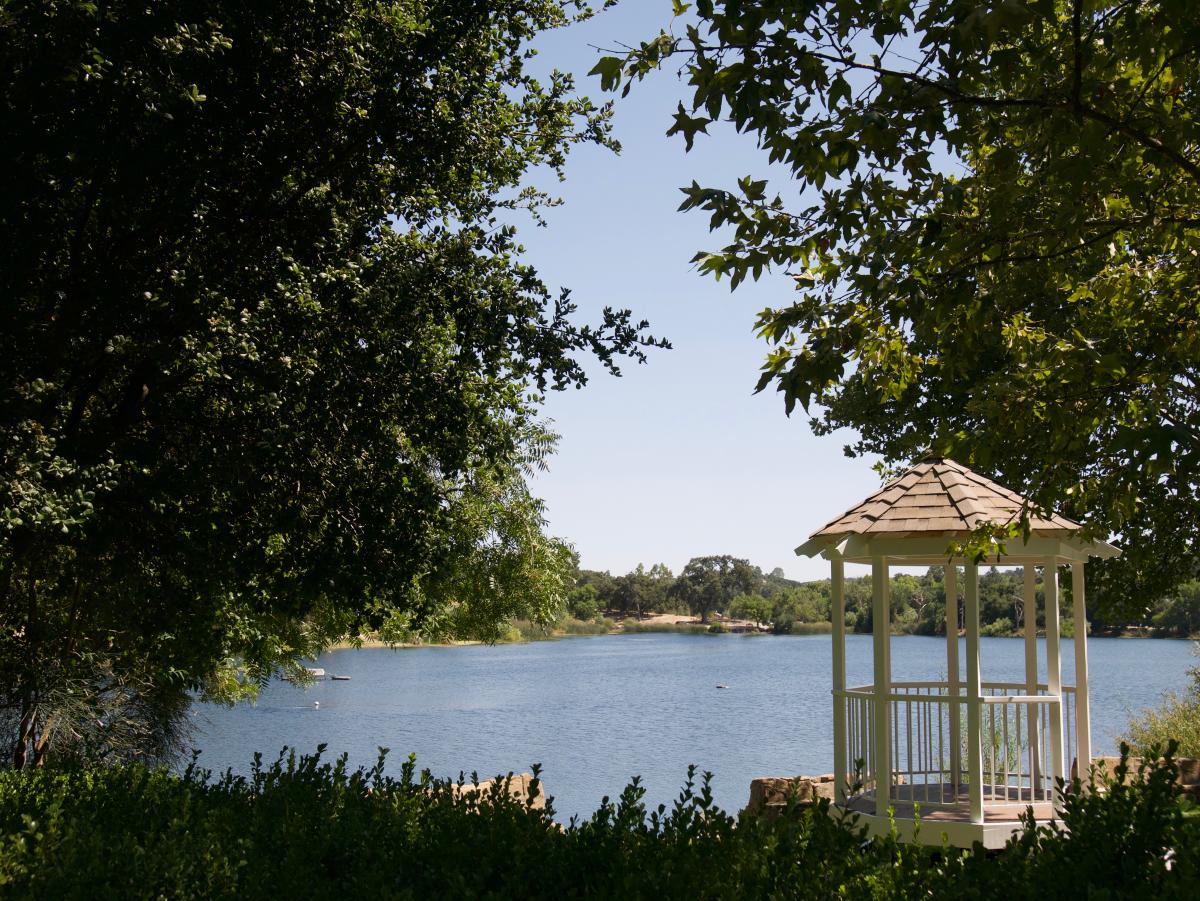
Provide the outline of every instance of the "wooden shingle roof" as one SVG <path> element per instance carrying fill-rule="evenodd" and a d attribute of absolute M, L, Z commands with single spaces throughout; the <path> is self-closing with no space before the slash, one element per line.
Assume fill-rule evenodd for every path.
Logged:
<path fill-rule="evenodd" d="M 835 537 L 857 534 L 909 534 L 913 533 L 966 534 L 983 524 L 1003 525 L 1016 521 L 1026 500 L 1019 495 L 947 458 L 927 458 L 839 517 L 813 533 L 812 538 Z M 1082 526 L 1062 516 L 1053 515 L 1048 518 L 1034 516 L 1029 523 L 1035 534 L 1060 534 L 1077 532 Z"/>

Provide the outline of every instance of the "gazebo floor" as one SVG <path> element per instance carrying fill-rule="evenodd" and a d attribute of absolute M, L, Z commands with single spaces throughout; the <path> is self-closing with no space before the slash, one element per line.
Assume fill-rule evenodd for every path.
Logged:
<path fill-rule="evenodd" d="M 1037 821 L 1046 822 L 1055 818 L 1054 804 L 1045 791 L 1038 791 L 1033 798 L 1030 789 L 1009 788 L 1009 800 L 988 800 L 991 786 L 985 786 L 984 820 L 982 824 L 971 822 L 968 790 L 963 786 L 956 794 L 950 784 L 929 785 L 895 785 L 890 805 L 897 828 L 903 833 L 914 833 L 918 808 L 922 827 L 920 840 L 939 845 L 945 831 L 952 844 L 968 845 L 979 840 L 988 848 L 1002 846 L 1009 836 L 1022 828 L 1019 819 L 1030 806 Z M 891 826 L 886 819 L 876 816 L 876 797 L 871 790 L 848 800 L 843 807 L 861 815 L 875 833 L 883 832 Z M 995 793 L 1003 796 L 1003 786 L 998 786 Z M 949 802 L 957 796 L 956 803 Z"/>

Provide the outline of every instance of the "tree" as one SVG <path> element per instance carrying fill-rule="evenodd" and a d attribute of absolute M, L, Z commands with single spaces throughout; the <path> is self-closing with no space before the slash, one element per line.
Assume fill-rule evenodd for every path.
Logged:
<path fill-rule="evenodd" d="M 761 585 L 763 574 L 746 560 L 725 555 L 691 558 L 672 587 L 672 593 L 686 604 L 693 613 L 700 616 L 702 623 L 706 623 L 710 613 L 728 609 L 731 601 L 738 595 L 755 593 Z"/>
<path fill-rule="evenodd" d="M 592 584 L 574 586 L 567 595 L 567 612 L 574 618 L 584 621 L 595 619 L 600 611 L 596 586 Z"/>
<path fill-rule="evenodd" d="M 645 572 L 646 578 L 644 589 L 647 609 L 661 612 L 665 609 L 669 601 L 669 592 L 675 580 L 673 573 L 665 563 L 655 563 Z"/>
<path fill-rule="evenodd" d="M 773 620 L 775 608 L 770 599 L 757 594 L 741 594 L 731 600 L 729 606 L 729 613 L 733 617 L 752 621 L 756 625 L 770 624 Z"/>
<path fill-rule="evenodd" d="M 1153 625 L 1157 633 L 1182 637 L 1190 637 L 1200 631 L 1200 582 L 1192 581 L 1178 586 L 1170 595 L 1161 602 L 1160 608 L 1153 617 Z"/>
<path fill-rule="evenodd" d="M 612 607 L 622 616 L 627 616 L 632 612 L 641 620 L 646 599 L 644 572 L 635 571 L 615 578 L 612 599 Z"/>
<path fill-rule="evenodd" d="M 607 111 L 578 96 L 565 74 L 540 84 L 522 68 L 530 38 L 568 21 L 578 5 L 570 0 L 229 2 L 79 3 L 6 4 L 0 25 L 0 290 L 7 308 L 0 344 L 0 722 L 11 739 L 13 763 L 40 762 L 66 730 L 50 699 L 87 685 L 97 706 L 116 673 L 134 709 L 151 693 L 239 696 L 335 636 L 372 628 L 494 637 L 498 622 L 516 613 L 548 619 L 561 604 L 571 563 L 566 547 L 544 535 L 541 508 L 524 481 L 554 444 L 536 417 L 542 392 L 585 383 L 580 354 L 592 353 L 614 372 L 621 354 L 641 360 L 647 337 L 626 311 L 607 311 L 598 326 L 578 325 L 568 293 L 554 294 L 521 258 L 511 220 L 550 201 L 526 179 L 535 166 L 560 171 L 571 147 L 581 141 L 611 146 Z"/>
<path fill-rule="evenodd" d="M 758 387 L 781 391 L 788 413 L 801 404 L 819 435 L 849 426 L 859 433 L 848 452 L 878 454 L 893 464 L 931 453 L 955 456 L 1029 495 L 1038 509 L 1057 506 L 1101 537 L 1118 532 L 1125 555 L 1092 568 L 1093 595 L 1109 609 L 1133 609 L 1193 573 L 1200 508 L 1200 98 L 1200 20 L 1186 0 L 979 2 L 964 0 L 792 4 L 698 0 L 695 19 L 595 68 L 607 88 L 644 76 L 667 60 L 680 60 L 694 92 L 669 129 L 689 146 L 718 119 L 754 136 L 766 160 L 787 172 L 803 192 L 794 202 L 764 178 L 747 175 L 734 187 L 687 186 L 682 209 L 707 211 L 712 226 L 732 235 L 727 246 L 695 257 L 700 271 L 738 283 L 774 268 L 793 276 L 798 298 L 760 315 L 758 332 L 772 345 Z"/>
<path fill-rule="evenodd" d="M 831 622 L 831 585 L 828 579 L 817 582 L 803 583 L 791 583 L 786 587 L 777 587 L 775 591 L 766 595 L 770 610 L 769 615 L 762 621 L 770 621 L 775 632 L 792 632 L 795 623 Z"/>

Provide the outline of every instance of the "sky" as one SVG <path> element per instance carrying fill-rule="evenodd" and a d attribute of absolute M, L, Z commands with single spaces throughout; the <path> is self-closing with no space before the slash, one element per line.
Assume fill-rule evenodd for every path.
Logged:
<path fill-rule="evenodd" d="M 789 419 L 774 389 L 752 394 L 768 345 L 752 333 L 758 311 L 788 303 L 794 291 L 787 275 L 773 272 L 730 293 L 728 284 L 697 273 L 689 261 L 697 251 L 722 246 L 720 236 L 709 235 L 705 213 L 677 213 L 683 185 L 732 186 L 738 176 L 771 174 L 752 137 L 721 129 L 686 153 L 681 138 L 664 136 L 677 103 L 690 92 L 672 69 L 634 86 L 629 96 L 616 102 L 614 131 L 623 148 L 619 156 L 595 147 L 578 148 L 567 162 L 565 183 L 541 180 L 565 201 L 546 212 L 547 228 L 522 227 L 527 256 L 551 288 L 570 287 L 582 321 L 597 321 L 603 306 L 627 307 L 673 344 L 672 351 L 651 351 L 647 365 L 624 364 L 622 378 L 613 378 L 594 365 L 586 388 L 550 394 L 544 409 L 561 438 L 548 472 L 536 476 L 533 491 L 546 501 L 550 533 L 570 542 L 581 555 L 581 567 L 623 573 L 640 564 L 665 563 L 676 573 L 694 556 L 732 554 L 770 571 L 780 566 L 790 578 L 827 578 L 828 562 L 795 557 L 794 550 L 809 534 L 878 488 L 872 458 L 847 459 L 842 448 L 856 437 L 848 432 L 816 438 L 800 408 Z M 581 92 L 603 101 L 597 78 L 585 75 L 600 56 L 592 45 L 611 48 L 647 39 L 670 22 L 669 0 L 629 0 L 591 20 L 540 37 L 535 66 L 574 72 Z M 772 183 L 789 202 L 800 203 L 797 184 Z"/>

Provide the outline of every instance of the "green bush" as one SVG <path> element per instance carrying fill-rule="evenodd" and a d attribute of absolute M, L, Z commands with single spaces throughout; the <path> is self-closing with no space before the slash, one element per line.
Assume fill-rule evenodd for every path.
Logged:
<path fill-rule="evenodd" d="M 596 620 L 584 621 L 572 617 L 568 617 L 556 624 L 555 629 L 566 635 L 598 635 L 610 633 L 614 625 L 613 621 L 602 617 Z"/>
<path fill-rule="evenodd" d="M 981 627 L 980 635 L 991 637 L 1009 637 L 1018 634 L 1009 618 L 1002 617 Z"/>
<path fill-rule="evenodd" d="M 590 584 L 576 586 L 567 595 L 567 610 L 571 618 L 584 621 L 595 619 L 600 611 L 597 586 Z"/>
<path fill-rule="evenodd" d="M 1146 710 L 1129 721 L 1124 738 L 1137 755 L 1144 757 L 1150 754 L 1153 747 L 1164 747 L 1173 741 L 1181 757 L 1200 757 L 1200 666 L 1187 670 L 1192 683 L 1182 697 L 1171 692 L 1157 707 Z M 1200 644 L 1195 644 L 1192 650 L 1192 654 L 1200 654 Z"/>
<path fill-rule="evenodd" d="M 1146 756 L 1153 747 L 1165 747 L 1171 742 L 1175 743 L 1181 756 L 1190 757 L 1200 757 L 1200 667 L 1188 670 L 1192 683 L 1184 695 L 1168 694 L 1158 707 L 1147 710 L 1132 719 L 1127 727 L 1125 739 L 1137 755 Z M 1200 653 L 1200 644 L 1193 646 L 1193 654 Z"/>
<path fill-rule="evenodd" d="M 1173 694 L 1166 697 L 1160 706 L 1145 711 L 1130 721 L 1126 731 L 1126 740 L 1137 754 L 1145 756 L 1154 745 L 1160 747 L 1172 739 L 1178 743 L 1181 756 L 1200 757 L 1200 697 L 1193 693 L 1181 697 Z"/>
<path fill-rule="evenodd" d="M 257 757 L 251 777 L 213 776 L 192 766 L 182 775 L 135 766 L 96 770 L 6 772 L 0 775 L 0 896 L 13 899 L 338 898 L 776 898 L 1183 898 L 1196 896 L 1200 819 L 1185 817 L 1175 795 L 1173 761 L 1152 765 L 1126 786 L 1066 795 L 1060 825 L 1026 829 L 999 854 L 907 846 L 890 839 L 867 841 L 862 832 L 821 805 L 774 819 L 733 817 L 714 806 L 708 774 L 697 782 L 693 768 L 676 803 L 647 811 L 637 779 L 588 819 L 559 826 L 551 810 L 533 810 L 498 787 L 483 796 L 459 794 L 448 783 L 417 774 L 411 757 L 395 780 L 383 774 L 383 756 L 373 769 L 349 773 L 344 763 L 289 755 L 264 768 Z"/>

